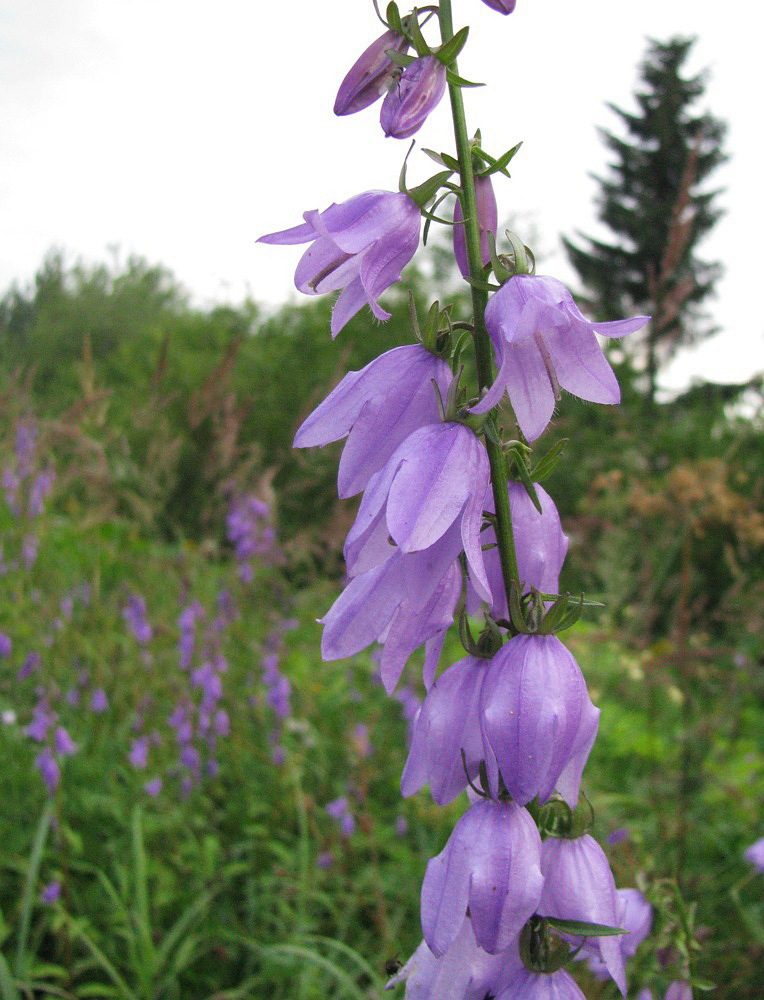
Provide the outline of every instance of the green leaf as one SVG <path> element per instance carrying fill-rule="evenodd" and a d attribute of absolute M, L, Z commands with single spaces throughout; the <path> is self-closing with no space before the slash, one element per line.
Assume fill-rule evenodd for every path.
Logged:
<path fill-rule="evenodd" d="M 423 209 L 426 204 L 434 197 L 443 185 L 450 177 L 453 171 L 449 169 L 432 176 L 427 180 L 408 191 L 409 196 Z"/>
<path fill-rule="evenodd" d="M 591 937 L 616 936 L 627 934 L 628 930 L 600 924 L 581 921 L 560 919 L 555 917 L 546 917 L 547 922 L 558 931 L 576 936 Z"/>
<path fill-rule="evenodd" d="M 506 168 L 509 163 L 523 144 L 522 141 L 496 159 L 481 149 L 475 148 L 474 153 L 488 165 L 488 169 L 480 172 L 480 176 L 489 176 L 495 173 L 500 172 L 509 178 L 510 175 Z"/>
<path fill-rule="evenodd" d="M 435 53 L 436 56 L 444 65 L 448 66 L 455 61 L 461 51 L 466 43 L 470 28 L 466 26 L 461 29 L 450 39 L 441 46 Z"/>
<path fill-rule="evenodd" d="M 46 841 L 54 810 L 54 803 L 49 799 L 46 803 L 36 830 L 28 865 L 22 898 L 21 914 L 15 960 L 15 973 L 18 978 L 23 978 L 26 970 L 26 950 L 31 921 L 32 908 L 37 887 L 38 874 Z"/>
<path fill-rule="evenodd" d="M 407 21 L 407 34 L 411 41 L 419 57 L 424 57 L 432 54 L 431 50 L 422 34 L 419 24 L 418 17 L 418 10 L 414 8 L 410 17 Z"/>
<path fill-rule="evenodd" d="M 531 478 L 529 469 L 523 456 L 517 449 L 513 449 L 511 453 L 514 463 L 526 492 L 537 510 L 541 514 L 542 508 L 533 482 Z"/>
<path fill-rule="evenodd" d="M 20 1000 L 20 996 L 17 990 L 7 962 L 0 951 L 0 997 L 4 1000 Z"/>
<path fill-rule="evenodd" d="M 532 478 L 535 482 L 539 482 L 548 477 L 552 472 L 558 463 L 569 440 L 568 438 L 562 438 L 554 444 L 550 450 L 535 464 L 531 473 Z"/>
<path fill-rule="evenodd" d="M 394 0 L 391 0 L 386 9 L 386 19 L 390 28 L 400 34 L 403 34 L 403 28 L 398 7 Z"/>
<path fill-rule="evenodd" d="M 431 149 L 422 147 L 421 150 L 424 153 L 437 163 L 442 166 L 446 165 L 445 161 L 442 155 Z"/>
<path fill-rule="evenodd" d="M 462 88 L 472 88 L 485 86 L 484 83 L 471 82 L 460 76 L 451 69 L 447 69 L 446 72 L 448 83 L 454 86 Z"/>
<path fill-rule="evenodd" d="M 394 64 L 402 68 L 406 68 L 414 62 L 416 61 L 416 57 L 403 53 L 395 49 L 386 50 L 386 54 Z"/>

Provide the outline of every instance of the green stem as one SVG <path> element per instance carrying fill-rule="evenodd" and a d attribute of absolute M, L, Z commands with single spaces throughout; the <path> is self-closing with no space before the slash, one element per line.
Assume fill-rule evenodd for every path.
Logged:
<path fill-rule="evenodd" d="M 469 274 L 472 279 L 482 279 L 483 267 L 472 160 L 461 88 L 449 83 L 449 91 L 460 175 L 461 197 Z M 512 581 L 520 584 L 508 496 L 506 460 L 500 446 L 486 438 L 485 442 L 489 459 L 496 516 L 496 535 L 505 588 L 508 600 Z M 488 298 L 487 292 L 471 285 L 474 329 L 473 338 L 477 370 L 479 390 L 489 386 L 492 381 L 492 359 L 490 339 L 485 324 L 485 310 Z M 454 34 L 450 0 L 441 0 L 439 17 L 442 42 L 448 41 Z M 457 72 L 455 62 L 452 69 Z"/>

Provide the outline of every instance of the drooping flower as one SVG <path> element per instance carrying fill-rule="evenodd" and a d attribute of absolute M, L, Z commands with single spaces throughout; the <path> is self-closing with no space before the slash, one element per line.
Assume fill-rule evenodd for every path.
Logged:
<path fill-rule="evenodd" d="M 583 676 L 574 658 L 557 637 L 539 635 L 517 635 L 502 647 L 493 658 L 480 694 L 480 713 L 485 745 L 488 775 L 492 789 L 497 790 L 499 770 L 513 799 L 523 805 L 537 797 L 543 804 L 557 789 L 572 809 L 577 802 L 581 776 L 596 736 L 600 712 L 591 703 Z"/>
<path fill-rule="evenodd" d="M 387 320 L 391 315 L 379 306 L 377 300 L 380 294 L 400 279 L 402 269 L 411 259 L 418 248 L 420 229 L 420 208 L 406 193 L 374 190 L 358 195 L 340 204 L 334 204 L 322 212 L 312 210 L 304 213 L 305 224 L 261 237 L 258 242 L 286 245 L 310 242 L 295 271 L 295 285 L 302 293 L 313 295 L 342 290 L 332 312 L 331 333 L 335 337 L 348 321 L 367 303 L 378 320 Z"/>
<path fill-rule="evenodd" d="M 445 400 L 452 377 L 449 365 L 419 345 L 401 346 L 381 355 L 359 372 L 351 371 L 303 423 L 295 436 L 294 447 L 322 446 L 348 436 L 339 466 L 338 493 L 343 500 L 365 489 L 372 475 L 382 468 L 398 446 L 415 430 L 424 425 L 440 422 L 433 379 Z"/>
<path fill-rule="evenodd" d="M 618 901 L 614 880 L 602 848 L 590 835 L 586 834 L 581 837 L 570 839 L 551 837 L 544 841 L 541 851 L 541 869 L 544 879 L 543 892 L 536 912 L 541 916 L 597 923 L 613 927 L 618 927 Z M 610 975 L 624 996 L 626 995 L 626 980 L 623 955 L 617 936 L 596 938 L 602 960 Z"/>
<path fill-rule="evenodd" d="M 488 996 L 494 997 L 510 980 L 521 964 L 516 946 L 492 956 L 477 946 L 470 919 L 465 917 L 460 930 L 450 946 L 442 956 L 436 958 L 424 940 L 403 967 L 386 985 L 386 989 L 391 989 L 402 982 L 406 983 L 405 1000 L 483 1000 Z"/>
<path fill-rule="evenodd" d="M 653 919 L 653 908 L 640 891 L 635 888 L 616 889 L 617 903 L 617 926 L 627 930 L 627 934 L 620 936 L 618 940 L 623 958 L 627 960 L 635 955 L 638 948 L 651 931 Z M 585 940 L 581 949 L 576 956 L 576 960 L 587 959 L 589 967 L 597 978 L 605 979 L 609 974 L 600 950 L 601 938 L 590 938 Z"/>
<path fill-rule="evenodd" d="M 468 907 L 476 941 L 479 947 L 492 954 L 505 950 L 513 941 L 526 921 L 536 912 L 541 896 L 543 881 L 540 866 L 541 840 L 535 823 L 528 812 L 514 802 L 498 802 L 485 798 L 475 804 L 460 818 L 444 850 L 428 862 L 421 895 L 421 915 L 424 938 L 436 958 L 444 955 L 458 936 Z"/>
<path fill-rule="evenodd" d="M 496 200 L 490 176 L 475 176 L 475 195 L 480 236 L 481 258 L 484 266 L 490 259 L 490 245 L 488 237 L 489 231 L 495 238 L 498 227 L 498 213 Z M 453 241 L 455 258 L 460 271 L 465 278 L 469 276 L 465 231 L 463 223 L 464 219 L 461 202 L 457 197 L 453 219 Z"/>
<path fill-rule="evenodd" d="M 387 54 L 391 49 L 403 54 L 409 47 L 408 39 L 390 29 L 373 42 L 361 55 L 342 81 L 334 105 L 334 113 L 339 116 L 350 115 L 364 109 L 377 101 L 385 92 L 398 68 Z"/>
<path fill-rule="evenodd" d="M 430 113 L 442 99 L 446 85 L 446 66 L 433 55 L 418 58 L 404 69 L 396 86 L 391 89 L 383 102 L 380 117 L 380 123 L 386 136 L 401 139 L 408 138 L 419 130 Z"/>
<path fill-rule="evenodd" d="M 639 329 L 650 319 L 644 316 L 604 323 L 589 322 L 580 312 L 568 290 L 555 277 L 516 275 L 504 284 L 489 301 L 485 314 L 486 326 L 494 346 L 499 370 L 495 381 L 473 412 L 483 413 L 498 404 L 506 389 L 521 431 L 529 441 L 535 440 L 547 426 L 552 416 L 556 399 L 560 399 L 560 388 L 589 401 L 613 404 L 620 401 L 620 391 L 616 378 L 594 334 L 620 338 Z"/>
<path fill-rule="evenodd" d="M 764 872 L 764 839 L 763 837 L 747 848 L 744 854 L 744 858 L 759 872 Z"/>
<path fill-rule="evenodd" d="M 586 1000 L 585 996 L 572 977 L 565 969 L 560 969 L 551 974 L 533 971 L 522 967 L 513 977 L 508 985 L 501 993 L 497 995 L 496 1000 Z"/>

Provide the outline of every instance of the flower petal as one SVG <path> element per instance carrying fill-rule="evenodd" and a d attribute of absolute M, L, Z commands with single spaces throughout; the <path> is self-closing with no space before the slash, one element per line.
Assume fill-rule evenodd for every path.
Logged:
<path fill-rule="evenodd" d="M 620 389 L 616 378 L 593 332 L 582 322 L 574 328 L 545 332 L 543 336 L 551 357 L 555 373 L 560 384 L 564 389 L 581 398 L 593 402 L 614 404 L 620 402 Z"/>

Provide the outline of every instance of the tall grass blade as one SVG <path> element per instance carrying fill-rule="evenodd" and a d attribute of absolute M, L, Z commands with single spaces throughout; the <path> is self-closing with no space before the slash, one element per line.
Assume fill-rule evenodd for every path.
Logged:
<path fill-rule="evenodd" d="M 36 830 L 26 876 L 22 898 L 22 904 L 15 960 L 15 974 L 17 979 L 23 979 L 26 972 L 26 952 L 39 870 L 48 833 L 54 810 L 53 802 L 48 800 L 44 808 Z"/>

